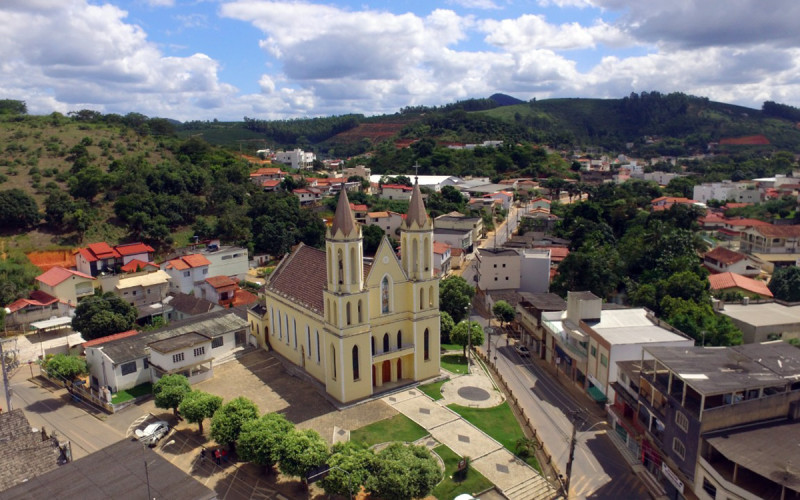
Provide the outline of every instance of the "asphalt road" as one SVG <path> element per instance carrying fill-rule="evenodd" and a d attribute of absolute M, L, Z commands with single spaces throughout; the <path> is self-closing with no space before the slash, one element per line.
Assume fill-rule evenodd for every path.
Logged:
<path fill-rule="evenodd" d="M 32 369 L 34 375 L 38 375 L 38 366 L 22 365 L 10 379 L 12 408 L 23 410 L 31 425 L 37 429 L 45 428 L 49 435 L 55 431 L 59 438 L 69 440 L 71 444 L 73 459 L 78 459 L 125 438 L 124 434 L 88 413 L 80 407 L 81 403 L 71 402 L 69 393 L 64 389 L 51 391 L 29 381 Z M 0 392 L 5 390 L 0 377 Z M 6 403 L 3 398 L 1 406 L 5 411 Z"/>
<path fill-rule="evenodd" d="M 650 499 L 645 487 L 636 476 L 605 433 L 611 431 L 603 419 L 598 417 L 598 409 L 589 407 L 590 402 L 577 401 L 537 364 L 529 359 L 520 357 L 511 347 L 507 346 L 504 337 L 493 336 L 491 357 L 496 359 L 497 368 L 533 423 L 541 440 L 545 443 L 559 471 L 564 474 L 569 453 L 569 443 L 573 424 L 569 416 L 576 412 L 579 419 L 569 498 L 618 499 Z M 488 346 L 488 342 L 482 347 L 485 351 Z"/>

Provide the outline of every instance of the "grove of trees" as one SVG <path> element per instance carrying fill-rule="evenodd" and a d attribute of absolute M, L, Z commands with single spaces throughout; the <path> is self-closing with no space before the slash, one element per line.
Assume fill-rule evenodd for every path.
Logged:
<path fill-rule="evenodd" d="M 75 315 L 72 320 L 72 328 L 76 331 L 81 333 L 84 339 L 89 340 L 103 337 L 131 329 L 136 321 L 138 313 L 136 308 L 112 292 L 106 292 L 105 294 L 86 297 L 79 302 L 75 310 Z"/>

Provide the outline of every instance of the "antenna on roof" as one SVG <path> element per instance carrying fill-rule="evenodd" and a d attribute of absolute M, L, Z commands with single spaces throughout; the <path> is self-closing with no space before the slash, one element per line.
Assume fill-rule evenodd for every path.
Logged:
<path fill-rule="evenodd" d="M 418 184 L 418 171 L 420 167 L 420 166 L 417 161 L 413 167 L 415 170 L 415 180 Z"/>

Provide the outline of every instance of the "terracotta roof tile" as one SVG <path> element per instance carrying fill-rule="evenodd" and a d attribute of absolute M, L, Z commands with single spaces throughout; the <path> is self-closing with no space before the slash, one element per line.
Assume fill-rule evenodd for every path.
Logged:
<path fill-rule="evenodd" d="M 752 293 L 760 295 L 764 297 L 773 297 L 772 293 L 764 282 L 756 280 L 731 272 L 719 273 L 708 277 L 711 290 L 723 290 L 731 288 L 739 288 Z"/>
<path fill-rule="evenodd" d="M 205 282 L 209 283 L 213 288 L 217 289 L 229 287 L 238 287 L 237 282 L 227 276 L 214 276 L 205 279 Z"/>
<path fill-rule="evenodd" d="M 129 330 L 127 331 L 118 333 L 95 339 L 85 342 L 82 344 L 84 348 L 99 345 L 114 340 L 130 337 L 140 333 L 136 330 Z"/>
<path fill-rule="evenodd" d="M 77 271 L 70 270 L 57 266 L 38 276 L 36 280 L 49 286 L 56 286 L 72 276 L 76 276 L 92 280 L 94 280 L 93 277 Z"/>
<path fill-rule="evenodd" d="M 182 260 L 188 265 L 193 268 L 205 266 L 212 264 L 206 257 L 201 254 L 191 254 L 182 257 Z"/>
<path fill-rule="evenodd" d="M 745 255 L 720 246 L 719 246 L 706 253 L 704 257 L 710 258 L 721 263 L 730 264 L 738 262 L 746 258 Z"/>
<path fill-rule="evenodd" d="M 13 302 L 6 307 L 13 313 L 28 306 L 37 306 L 41 307 L 53 304 L 53 303 L 58 302 L 58 299 L 40 290 L 35 290 L 30 293 L 29 298 L 22 298 Z"/>
<path fill-rule="evenodd" d="M 100 259 L 117 258 L 121 255 L 111 247 L 111 246 L 104 242 L 100 242 L 98 243 L 94 243 L 87 246 L 89 250 L 96 258 Z"/>
<path fill-rule="evenodd" d="M 800 225 L 775 225 L 769 224 L 767 225 L 754 226 L 753 229 L 765 236 L 770 237 L 785 238 L 800 237 Z"/>
<path fill-rule="evenodd" d="M 150 246 L 140 242 L 126 244 L 122 245 L 118 245 L 114 248 L 121 256 L 125 256 L 138 254 L 145 253 L 154 253 L 155 250 Z"/>
<path fill-rule="evenodd" d="M 128 273 L 135 272 L 140 270 L 144 270 L 148 267 L 154 267 L 158 270 L 158 266 L 152 262 L 146 262 L 139 259 L 132 259 L 132 260 L 120 268 L 122 271 Z"/>

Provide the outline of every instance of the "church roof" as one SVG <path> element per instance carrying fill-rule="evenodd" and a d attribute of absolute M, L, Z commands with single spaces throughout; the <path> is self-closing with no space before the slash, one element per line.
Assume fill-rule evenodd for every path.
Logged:
<path fill-rule="evenodd" d="M 267 289 L 291 300 L 297 304 L 322 316 L 324 309 L 324 302 L 323 293 L 327 286 L 326 252 L 301 243 L 294 251 L 284 258 L 271 275 L 267 285 Z M 363 268 L 364 276 L 368 274 L 370 266 L 365 263 Z"/>
<path fill-rule="evenodd" d="M 420 227 L 424 226 L 427 221 L 428 216 L 426 212 L 419 186 L 418 181 L 415 182 L 410 200 L 408 212 L 405 220 L 405 224 L 407 227 L 411 227 L 412 222 L 417 222 L 418 226 Z"/>
<path fill-rule="evenodd" d="M 331 231 L 331 235 L 336 235 L 337 231 L 341 229 L 343 236 L 349 236 L 356 227 L 355 219 L 348 199 L 346 190 L 343 188 L 339 197 L 338 203 L 333 221 L 330 229 Z"/>

